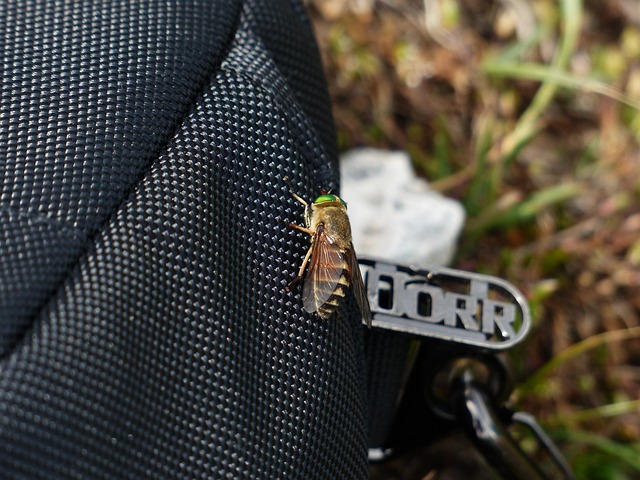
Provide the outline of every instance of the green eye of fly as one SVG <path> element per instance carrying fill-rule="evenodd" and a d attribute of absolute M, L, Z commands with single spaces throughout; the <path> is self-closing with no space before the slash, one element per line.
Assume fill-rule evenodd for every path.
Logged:
<path fill-rule="evenodd" d="M 316 198 L 313 202 L 314 204 L 318 204 L 328 202 L 333 202 L 340 201 L 345 208 L 346 209 L 347 208 L 347 204 L 339 197 L 335 195 L 329 194 L 323 194 Z"/>

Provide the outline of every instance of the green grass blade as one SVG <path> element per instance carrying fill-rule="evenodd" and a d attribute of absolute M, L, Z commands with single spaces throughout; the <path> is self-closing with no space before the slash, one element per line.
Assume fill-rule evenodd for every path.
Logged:
<path fill-rule="evenodd" d="M 593 434 L 575 431 L 564 431 L 561 435 L 567 442 L 589 446 L 601 451 L 623 463 L 635 470 L 636 472 L 640 472 L 640 445 L 636 444 L 625 444 L 611 440 L 600 435 Z"/>
<path fill-rule="evenodd" d="M 612 403 L 592 408 L 580 410 L 572 413 L 568 412 L 564 412 L 560 415 L 551 417 L 544 422 L 547 424 L 553 425 L 560 424 L 568 425 L 577 422 L 581 422 L 598 419 L 608 418 L 631 413 L 640 413 L 640 400 L 629 400 L 620 402 Z"/>
<path fill-rule="evenodd" d="M 540 119 L 558 90 L 558 84 L 544 80 L 528 108 L 521 116 L 512 132 L 503 141 L 497 154 L 502 158 L 513 157 L 512 152 L 518 148 L 541 128 Z M 582 0 L 565 0 L 561 2 L 563 34 L 561 38 L 559 47 L 552 62 L 553 70 L 565 70 L 576 47 L 579 37 L 583 11 Z M 483 67 L 489 70 L 496 67 L 490 62 Z"/>
<path fill-rule="evenodd" d="M 578 183 L 564 183 L 535 192 L 527 199 L 521 200 L 519 195 L 514 192 L 504 195 L 475 218 L 467 223 L 466 229 L 469 234 L 476 235 L 489 229 L 501 227 L 506 228 L 530 221 L 543 210 L 551 206 L 562 203 L 580 194 L 583 190 L 583 186 Z"/>
<path fill-rule="evenodd" d="M 516 78 L 543 82 L 547 84 L 551 84 L 561 87 L 599 94 L 610 98 L 636 109 L 640 110 L 640 99 L 632 97 L 610 85 L 592 78 L 577 77 L 563 70 L 548 66 L 543 65 L 524 63 L 502 63 L 488 63 L 484 65 L 483 69 L 485 73 L 494 76 Z"/>
<path fill-rule="evenodd" d="M 558 369 L 571 360 L 587 352 L 603 345 L 622 341 L 640 337 L 640 326 L 626 329 L 616 330 L 605 332 L 588 338 L 571 346 L 553 358 L 542 367 L 526 381 L 517 388 L 517 395 L 521 396 L 527 392 L 532 391 L 548 378 L 552 372 Z"/>

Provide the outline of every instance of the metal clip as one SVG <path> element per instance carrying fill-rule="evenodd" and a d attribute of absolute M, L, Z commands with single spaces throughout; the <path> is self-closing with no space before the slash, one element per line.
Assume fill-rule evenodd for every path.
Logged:
<path fill-rule="evenodd" d="M 575 476 L 571 468 L 561 452 L 556 445 L 539 424 L 533 415 L 525 412 L 516 412 L 511 415 L 511 420 L 513 424 L 517 423 L 523 425 L 531 432 L 538 442 L 541 447 L 545 450 L 566 480 L 575 480 Z"/>
<path fill-rule="evenodd" d="M 481 373 L 473 362 L 469 362 L 455 374 L 451 384 L 452 392 L 452 407 L 464 429 L 472 441 L 487 460 L 490 466 L 507 480 L 541 480 L 553 478 L 563 478 L 567 480 L 574 480 L 575 477 L 559 450 L 531 415 L 520 413 L 512 414 L 509 419 L 499 415 L 485 390 Z M 507 428 L 506 422 L 523 424 L 533 433 L 539 443 L 552 459 L 556 471 L 555 475 L 550 472 L 543 472 L 540 468 L 520 447 Z"/>

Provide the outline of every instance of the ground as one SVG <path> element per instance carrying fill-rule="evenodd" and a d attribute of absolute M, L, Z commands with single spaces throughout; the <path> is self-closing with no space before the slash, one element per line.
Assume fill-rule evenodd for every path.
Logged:
<path fill-rule="evenodd" d="M 535 415 L 561 446 L 580 479 L 640 479 L 640 159 L 640 9 L 635 0 L 475 0 L 312 0 L 307 4 L 325 66 L 341 150 L 363 145 L 408 151 L 418 174 L 430 180 L 432 187 L 463 203 L 468 215 L 454 267 L 501 276 L 519 287 L 528 297 L 534 316 L 534 331 L 525 344 L 510 355 L 518 383 L 510 402 Z M 373 478 L 434 479 L 459 478 L 451 469 L 432 469 L 425 451 L 372 471 Z M 490 478 L 482 470 L 472 478 Z"/>

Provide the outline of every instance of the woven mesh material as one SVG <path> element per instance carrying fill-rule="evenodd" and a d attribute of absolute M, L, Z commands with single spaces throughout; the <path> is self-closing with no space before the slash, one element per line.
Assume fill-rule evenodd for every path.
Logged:
<path fill-rule="evenodd" d="M 0 195 L 5 243 L 22 236 L 26 241 L 14 244 L 13 256 L 0 258 L 2 272 L 11 271 L 11 281 L 0 284 L 0 357 L 10 350 L 66 275 L 91 238 L 155 159 L 221 60 L 225 46 L 232 38 L 239 16 L 239 5 L 228 2 L 204 2 L 200 6 L 154 2 L 133 5 L 126 2 L 0 2 L 0 174 Z"/>
<path fill-rule="evenodd" d="M 411 341 L 410 337 L 395 335 L 375 330 L 367 333 L 365 344 L 367 363 L 367 390 L 370 394 L 367 416 L 368 444 L 370 448 L 389 448 L 386 444 L 398 403 L 407 367 L 407 354 Z"/>
<path fill-rule="evenodd" d="M 59 120 L 38 97 L 14 111 L 1 133 L 14 139 L 3 176 L 2 207 L 12 222 L 3 223 L 1 295 L 6 354 L 0 365 L 0 470 L 5 478 L 367 478 L 363 396 L 363 359 L 361 325 L 356 315 L 325 322 L 302 311 L 299 292 L 285 292 L 308 243 L 301 235 L 279 224 L 278 219 L 301 222 L 301 206 L 289 196 L 283 177 L 289 174 L 301 196 L 312 197 L 319 186 L 336 187 L 337 175 L 324 87 L 302 86 L 304 75 L 318 75 L 318 59 L 308 35 L 265 40 L 258 25 L 273 18 L 301 33 L 305 25 L 287 3 L 247 2 L 240 14 L 231 6 L 202 12 L 191 6 L 170 14 L 155 5 L 106 20 L 110 34 L 131 40 L 130 30 L 145 32 L 125 51 L 114 49 L 121 41 L 109 40 L 86 52 L 77 50 L 90 35 L 71 27 L 93 19 L 91 10 L 52 13 L 50 29 L 65 31 L 58 49 L 41 55 L 59 62 L 62 71 L 85 78 L 87 85 L 63 88 L 70 104 L 83 103 L 72 94 L 88 97 L 82 114 L 70 107 L 64 128 L 76 128 L 75 137 L 56 136 Z M 130 92 L 113 79 L 114 96 L 90 65 L 117 64 L 132 82 L 143 82 Z M 22 335 L 8 334 L 6 328 L 26 298 L 37 304 Z M 168 64 L 137 62 L 135 68 L 125 59 L 152 50 Z M 56 279 L 46 288 L 36 284 L 33 272 Z M 12 308 L 8 292 L 24 292 Z M 172 41 L 192 44 L 177 54 Z M 193 49 L 195 38 L 210 40 Z M 102 131 L 88 119 L 101 119 Z"/>

